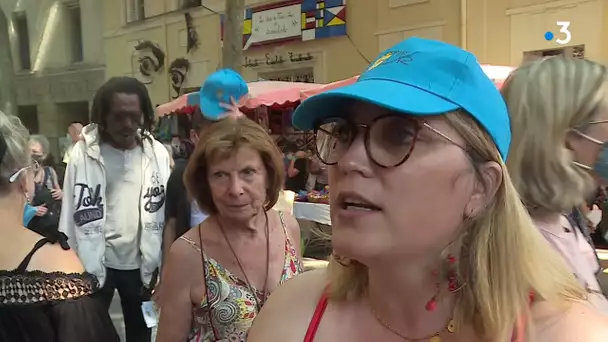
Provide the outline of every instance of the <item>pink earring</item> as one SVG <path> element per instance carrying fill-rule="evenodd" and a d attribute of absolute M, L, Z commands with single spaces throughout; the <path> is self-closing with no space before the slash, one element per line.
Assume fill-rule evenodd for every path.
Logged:
<path fill-rule="evenodd" d="M 448 290 L 452 293 L 457 292 L 459 289 L 457 282 L 456 272 L 454 270 L 450 270 L 447 275 L 448 281 Z M 428 311 L 434 311 L 437 306 L 437 298 L 441 290 L 441 283 L 437 281 L 436 286 L 436 292 L 434 296 L 426 303 L 425 308 Z M 455 265 L 457 260 L 454 256 L 450 254 L 446 259 L 447 263 L 451 266 Z M 439 271 L 434 271 L 432 276 L 439 276 Z"/>

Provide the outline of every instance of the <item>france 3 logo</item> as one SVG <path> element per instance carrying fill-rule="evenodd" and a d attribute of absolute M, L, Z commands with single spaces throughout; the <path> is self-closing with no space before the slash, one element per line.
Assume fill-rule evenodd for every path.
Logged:
<path fill-rule="evenodd" d="M 552 32 L 548 30 L 544 35 L 545 41 L 551 41 L 555 40 L 556 43 L 562 45 L 568 44 L 572 38 L 572 33 L 570 30 L 570 21 L 557 21 L 555 25 L 559 27 L 559 37 L 555 37 L 557 36 Z"/>

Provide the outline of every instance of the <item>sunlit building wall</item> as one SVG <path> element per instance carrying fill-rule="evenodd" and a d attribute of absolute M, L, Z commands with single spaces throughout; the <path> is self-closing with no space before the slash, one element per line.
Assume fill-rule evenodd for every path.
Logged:
<path fill-rule="evenodd" d="M 95 91 L 103 83 L 105 59 L 103 47 L 101 1 L 95 0 L 0 0 L 0 8 L 6 17 L 8 24 L 7 30 L 9 34 L 10 46 L 15 76 L 17 103 L 17 113 L 32 132 L 46 135 L 50 139 L 52 152 L 61 160 L 61 144 L 65 139 L 68 124 L 73 121 L 88 122 L 90 102 Z"/>
<path fill-rule="evenodd" d="M 324 0 L 274 1 L 248 0 L 244 17 L 245 46 L 243 74 L 247 80 L 272 79 L 325 83 L 357 75 L 382 50 L 408 37 L 416 36 L 441 40 L 464 47 L 477 55 L 481 63 L 516 66 L 524 60 L 559 54 L 575 57 L 585 57 L 603 62 L 608 59 L 608 47 L 601 43 L 608 32 L 608 0 Z M 224 0 L 103 0 L 104 44 L 108 75 L 132 75 L 146 82 L 156 104 L 164 103 L 184 92 L 200 86 L 206 76 L 220 67 Z M 159 64 L 153 51 L 133 48 L 144 41 L 162 52 L 163 62 Z M 565 39 L 557 21 L 570 22 L 570 39 L 563 45 L 556 43 Z M 188 70 L 171 67 L 176 60 L 187 59 Z M 189 31 L 196 32 L 196 44 L 189 49 Z M 298 23 L 295 27 L 287 27 L 287 14 Z M 544 39 L 547 32 L 554 34 L 553 40 Z M 270 18 L 270 22 L 259 23 L 260 18 Z M 145 75 L 140 73 L 143 62 Z"/>
<path fill-rule="evenodd" d="M 517 66 L 525 60 L 556 55 L 562 55 L 570 57 L 583 57 L 603 63 L 608 62 L 608 46 L 605 42 L 608 37 L 608 1 L 601 0 L 461 0 L 466 6 L 466 47 L 477 55 L 480 60 L 487 63 Z M 558 23 L 569 23 L 567 32 L 561 32 L 563 25 Z"/>
<path fill-rule="evenodd" d="M 409 36 L 416 35 L 445 40 L 459 45 L 459 4 L 457 0 L 445 1 L 346 0 L 258 1 L 246 1 L 244 32 L 253 42 L 245 45 L 243 75 L 247 80 L 274 79 L 324 83 L 350 77 L 362 71 L 381 49 Z M 104 0 L 104 32 L 107 75 L 132 75 L 146 81 L 155 103 L 160 104 L 170 100 L 184 90 L 200 87 L 206 76 L 221 66 L 222 16 L 225 4 L 223 0 L 184 1 L 174 0 L 145 1 L 141 0 Z M 139 62 L 150 52 L 140 53 L 133 48 L 141 41 L 149 41 L 164 53 L 163 67 L 142 77 Z M 269 24 L 255 23 L 262 16 L 278 17 L 279 12 L 285 15 L 291 13 L 298 25 L 284 29 L 284 39 L 278 39 Z M 181 87 L 177 92 L 172 80 L 171 64 L 179 58 L 188 59 L 189 70 Z M 197 46 L 188 52 L 188 26 L 196 30 Z M 275 20 L 279 26 L 289 22 L 280 18 Z M 261 36 L 255 37 L 256 24 Z M 189 25 L 186 14 L 192 19 Z"/>

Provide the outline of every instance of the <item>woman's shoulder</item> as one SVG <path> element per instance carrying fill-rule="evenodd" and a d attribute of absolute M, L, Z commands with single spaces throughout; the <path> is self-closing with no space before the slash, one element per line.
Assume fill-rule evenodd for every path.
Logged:
<path fill-rule="evenodd" d="M 607 341 L 608 331 L 608 317 L 602 315 L 595 309 L 588 304 L 579 302 L 573 302 L 566 305 L 561 305 L 545 302 L 541 302 L 533 306 L 532 313 L 535 324 L 535 337 L 534 341 L 543 342 L 569 342 L 574 341 L 597 342 L 602 342 Z"/>
<path fill-rule="evenodd" d="M 279 218 L 281 224 L 285 226 L 291 236 L 300 236 L 300 229 L 299 224 L 297 220 L 294 215 L 293 215 L 288 212 L 280 210 L 272 209 L 271 212 L 276 212 L 276 214 Z"/>
<path fill-rule="evenodd" d="M 200 225 L 190 229 L 185 233 L 173 242 L 169 251 L 168 263 L 177 266 L 181 265 L 180 269 L 184 269 L 186 271 L 184 266 L 187 265 L 192 266 L 200 261 L 202 250 L 200 246 L 200 242 L 199 231 L 202 227 Z"/>
<path fill-rule="evenodd" d="M 59 242 L 55 243 L 49 242 L 36 251 L 32 257 L 28 269 L 38 270 L 43 272 L 52 273 L 61 272 L 59 273 L 74 274 L 83 273 L 85 270 L 80 260 L 74 251 L 70 249 L 65 249 Z"/>
<path fill-rule="evenodd" d="M 45 235 L 30 229 L 24 229 L 18 242 L 25 246 L 29 246 L 28 250 L 31 256 L 27 266 L 27 270 L 35 270 L 47 273 L 55 273 L 57 272 L 69 274 L 84 273 L 84 268 L 80 260 L 75 252 L 69 248 L 66 235 L 58 231 L 52 232 L 45 232 Z M 23 254 L 23 259 L 27 256 Z"/>
<path fill-rule="evenodd" d="M 291 279 L 272 293 L 262 310 L 256 319 L 248 335 L 248 342 L 302 340 L 305 335 L 314 312 L 327 284 L 327 275 L 325 269 L 305 272 Z"/>

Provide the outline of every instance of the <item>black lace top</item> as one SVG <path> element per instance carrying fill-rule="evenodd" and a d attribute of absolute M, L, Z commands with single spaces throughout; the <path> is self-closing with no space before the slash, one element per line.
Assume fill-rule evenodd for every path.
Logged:
<path fill-rule="evenodd" d="M 0 342 L 116 342 L 120 341 L 108 313 L 100 303 L 91 297 L 98 287 L 98 282 L 94 276 L 85 272 L 81 274 L 68 274 L 61 272 L 46 273 L 39 271 L 26 271 L 29 262 L 34 253 L 41 247 L 47 243 L 59 242 L 66 249 L 65 241 L 59 241 L 55 239 L 43 238 L 34 247 L 17 269 L 10 271 L 0 269 Z"/>

